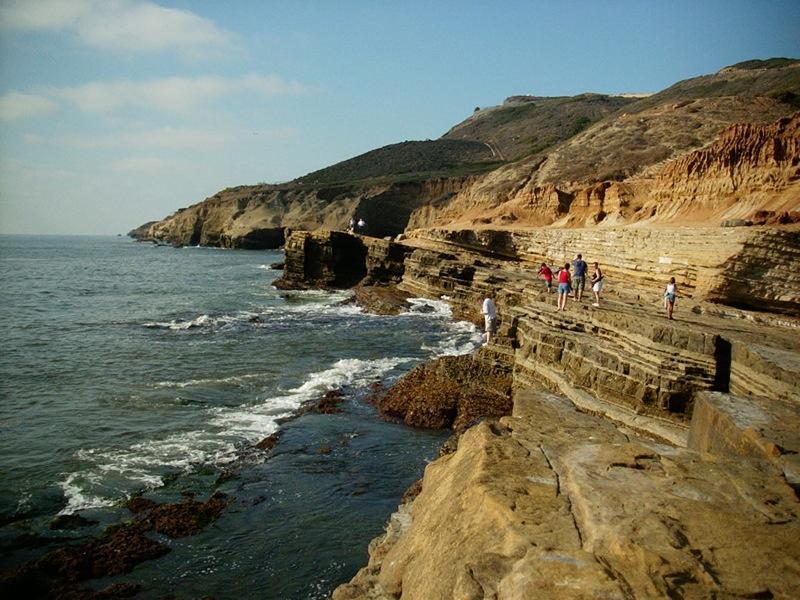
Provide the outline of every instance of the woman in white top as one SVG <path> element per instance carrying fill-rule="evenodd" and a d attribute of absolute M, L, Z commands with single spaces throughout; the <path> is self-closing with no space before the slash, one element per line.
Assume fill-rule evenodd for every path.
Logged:
<path fill-rule="evenodd" d="M 669 282 L 666 286 L 664 295 L 667 314 L 668 317 L 671 321 L 673 319 L 673 315 L 674 303 L 677 296 L 677 288 L 675 278 L 671 277 Z"/>
<path fill-rule="evenodd" d="M 599 263 L 595 262 L 594 265 L 594 271 L 592 277 L 592 289 L 595 299 L 593 306 L 598 307 L 600 306 L 600 293 L 603 287 L 603 275 L 601 270 L 599 267 Z"/>

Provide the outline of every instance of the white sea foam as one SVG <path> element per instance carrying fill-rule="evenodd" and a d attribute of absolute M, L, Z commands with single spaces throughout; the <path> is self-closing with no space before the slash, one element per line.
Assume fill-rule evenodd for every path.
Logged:
<path fill-rule="evenodd" d="M 401 315 L 406 317 L 429 318 L 446 321 L 447 334 L 445 338 L 432 345 L 422 344 L 421 349 L 430 353 L 431 357 L 453 356 L 465 354 L 475 351 L 481 344 L 483 340 L 482 334 L 475 325 L 467 321 L 452 321 L 452 311 L 445 295 L 439 300 L 420 298 L 409 298 L 410 309 Z"/>
<path fill-rule="evenodd" d="M 226 314 L 216 315 L 202 314 L 192 319 L 175 319 L 170 321 L 160 322 L 148 322 L 143 324 L 143 327 L 168 329 L 176 331 L 197 328 L 220 328 L 229 325 L 239 323 L 255 321 L 259 320 L 259 314 L 247 311 L 240 311 L 233 314 Z"/>
<path fill-rule="evenodd" d="M 447 337 L 432 345 L 423 344 L 420 349 L 430 352 L 432 357 L 453 356 L 461 355 L 471 353 L 481 346 L 484 338 L 482 333 L 472 323 L 465 321 L 456 321 L 449 324 Z"/>
<path fill-rule="evenodd" d="M 194 379 L 180 382 L 176 381 L 163 381 L 155 383 L 153 387 L 160 388 L 175 388 L 180 389 L 192 387 L 224 384 L 228 385 L 241 386 L 249 382 L 270 377 L 271 373 L 254 373 L 218 378 Z"/>
<path fill-rule="evenodd" d="M 373 360 L 351 359 L 340 359 L 331 368 L 311 374 L 304 383 L 281 396 L 273 397 L 258 406 L 211 409 L 217 414 L 211 423 L 251 441 L 259 439 L 274 432 L 277 428 L 275 420 L 290 414 L 305 402 L 321 396 L 327 391 L 345 386 L 365 386 L 402 364 L 413 361 L 413 358 L 394 357 Z"/>
<path fill-rule="evenodd" d="M 189 473 L 207 465 L 219 467 L 229 464 L 241 457 L 237 444 L 257 441 L 276 431 L 278 427 L 277 420 L 290 414 L 306 401 L 319 397 L 329 390 L 346 386 L 365 386 L 398 366 L 415 359 L 399 357 L 372 360 L 341 359 L 325 370 L 313 373 L 299 386 L 255 405 L 231 408 L 207 408 L 203 427 L 197 430 L 175 434 L 162 439 L 147 440 L 124 448 L 99 448 L 78 450 L 75 457 L 86 465 L 83 469 L 67 474 L 60 484 L 68 503 L 60 513 L 68 514 L 84 509 L 111 506 L 134 490 L 158 488 L 164 484 L 161 474 L 166 469 Z"/>

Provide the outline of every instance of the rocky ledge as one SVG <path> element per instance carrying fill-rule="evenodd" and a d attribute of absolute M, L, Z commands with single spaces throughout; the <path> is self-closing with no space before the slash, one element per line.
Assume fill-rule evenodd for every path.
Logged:
<path fill-rule="evenodd" d="M 454 453 L 446 453 L 428 466 L 421 484 L 408 494 L 381 536 L 370 545 L 370 563 L 333 595 L 338 600 L 361 598 L 792 598 L 800 596 L 800 482 L 797 459 L 800 448 L 800 306 L 796 274 L 800 245 L 797 226 L 779 228 L 552 230 L 419 230 L 396 243 L 333 232 L 296 232 L 287 240 L 285 282 L 293 286 L 391 285 L 413 296 L 447 297 L 457 318 L 479 320 L 480 300 L 488 290 L 496 295 L 500 319 L 498 336 L 475 355 L 420 366 L 376 401 L 383 413 L 413 425 L 464 428 Z M 605 266 L 606 284 L 600 307 L 570 300 L 565 312 L 555 312 L 555 294 L 548 294 L 535 274 L 539 263 L 562 264 L 578 253 Z M 664 318 L 661 296 L 664 280 L 675 275 L 681 290 L 674 322 Z"/>
<path fill-rule="evenodd" d="M 370 563 L 334 593 L 334 600 L 373 599 L 608 598 L 794 598 L 800 590 L 798 551 L 800 506 L 796 496 L 772 465 L 762 459 L 708 455 L 656 442 L 602 418 L 579 411 L 565 399 L 545 392 L 526 390 L 515 395 L 513 415 L 494 423 L 484 422 L 461 435 L 456 453 L 444 456 L 427 467 L 419 495 L 392 516 L 385 534 L 370 545 Z"/>

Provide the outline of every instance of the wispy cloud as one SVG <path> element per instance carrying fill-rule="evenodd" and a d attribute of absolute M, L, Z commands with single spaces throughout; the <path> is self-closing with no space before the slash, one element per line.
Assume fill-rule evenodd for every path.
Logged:
<path fill-rule="evenodd" d="M 0 120 L 5 121 L 10 121 L 49 114 L 58 110 L 57 104 L 51 100 L 42 96 L 27 94 L 14 91 L 6 94 L 0 97 Z"/>
<path fill-rule="evenodd" d="M 164 7 L 152 2 L 129 0 L 6 0 L 0 6 L 0 24 L 7 29 L 73 31 L 83 43 L 94 47 L 111 50 L 142 52 L 173 50 L 190 55 L 202 54 L 232 46 L 233 35 L 212 22 L 189 11 Z"/>
<path fill-rule="evenodd" d="M 227 145 L 238 144 L 249 141 L 256 136 L 261 140 L 277 140 L 291 138 L 298 132 L 292 128 L 280 128 L 255 131 L 249 130 L 211 130 L 163 127 L 159 128 L 124 132 L 104 135 L 69 135 L 43 136 L 39 134 L 26 134 L 22 137 L 26 143 L 33 145 L 47 145 L 82 150 L 111 149 L 182 150 L 205 151 L 217 151 Z"/>
<path fill-rule="evenodd" d="M 245 91 L 262 95 L 302 94 L 307 90 L 303 85 L 295 81 L 288 81 L 278 76 L 270 75 L 249 75 L 239 78 L 227 78 L 216 76 L 204 76 L 192 78 L 175 77 L 139 82 L 128 80 L 122 80 L 111 82 L 91 82 L 74 87 L 62 88 L 50 90 L 52 95 L 73 103 L 83 111 L 109 113 L 122 107 L 131 106 L 141 108 L 175 112 L 180 112 L 200 106 L 219 98 Z"/>

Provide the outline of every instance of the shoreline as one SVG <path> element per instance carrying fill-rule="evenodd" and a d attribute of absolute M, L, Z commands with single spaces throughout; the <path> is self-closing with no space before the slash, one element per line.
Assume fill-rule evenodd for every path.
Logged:
<path fill-rule="evenodd" d="M 49 543 L 50 552 L 28 564 L 19 564 L 16 576 L 6 571 L 3 575 L 2 589 L 16 589 L 15 585 L 20 582 L 23 588 L 30 583 L 32 576 L 40 578 L 43 586 L 48 580 L 50 573 L 43 574 L 39 569 L 64 571 L 66 579 L 54 585 L 65 590 L 81 590 L 80 583 L 87 581 L 94 584 L 94 577 L 86 579 L 83 567 L 79 567 L 80 574 L 74 571 L 72 567 L 53 567 L 55 559 L 51 553 L 63 554 L 62 548 L 74 548 L 88 557 L 80 560 L 95 560 L 90 557 L 117 544 L 114 534 L 119 527 L 126 527 L 131 523 L 135 523 L 150 510 L 170 512 L 173 506 L 184 505 L 188 511 L 202 511 L 202 506 L 192 498 L 179 499 L 175 502 L 156 505 L 148 498 L 152 494 L 146 493 L 144 498 L 136 496 L 131 502 L 131 513 L 126 517 L 123 508 L 119 510 L 121 518 L 115 523 L 103 523 L 110 526 L 106 529 L 109 534 L 71 535 L 62 542 Z M 198 493 L 197 498 L 204 498 L 216 489 L 231 493 L 226 483 L 237 478 L 239 468 L 249 469 L 254 451 L 265 455 L 259 464 L 264 465 L 274 457 L 272 452 L 285 432 L 302 417 L 308 416 L 313 420 L 318 416 L 339 415 L 342 411 L 338 405 L 343 401 L 353 402 L 352 392 L 345 392 L 347 397 L 342 396 L 340 387 L 338 392 L 332 390 L 315 398 L 305 401 L 288 416 L 280 420 L 278 431 L 265 439 L 255 441 L 250 447 L 241 450 L 240 464 L 234 469 L 218 469 L 216 476 L 216 483 L 207 494 Z M 320 441 L 316 446 L 306 448 L 305 452 L 312 456 L 327 457 L 337 461 L 336 456 L 349 440 L 344 439 L 325 442 Z M 82 529 L 86 532 L 95 529 L 92 522 L 81 518 L 82 511 L 78 511 L 74 518 L 61 518 L 57 525 L 66 532 L 70 530 L 80 534 Z M 120 580 L 110 584 L 118 587 L 106 588 L 106 597 L 114 597 L 115 593 L 121 597 L 132 592 L 134 588 L 124 584 L 124 574 Z M 144 552 L 138 557 L 132 557 L 119 568 L 119 573 L 126 573 L 137 563 L 156 557 L 148 552 Z M 160 493 L 157 489 L 154 497 L 167 496 L 177 494 L 178 489 L 168 484 Z M 164 551 L 163 546 L 152 545 L 152 553 L 159 554 Z M 395 502 L 400 498 L 408 485 L 404 484 L 397 492 Z M 121 548 L 132 544 L 129 538 L 120 539 Z M 112 580 L 120 577 L 113 566 L 107 575 L 113 575 Z M 421 470 L 422 464 L 415 461 L 414 468 Z M 237 495 L 234 491 L 230 499 L 237 503 Z M 368 492 L 363 489 L 354 493 L 360 496 Z M 76 546 L 74 539 L 83 538 Z M 375 414 L 376 421 L 382 421 L 381 417 Z M 104 576 L 100 581 L 108 581 L 108 577 Z M 289 440 L 290 446 L 296 442 Z M 239 485 L 233 480 L 234 487 Z M 134 575 L 141 569 L 137 568 Z M 95 572 L 94 567 L 89 570 Z"/>
<path fill-rule="evenodd" d="M 641 274 L 625 292 L 609 290 L 600 309 L 570 300 L 566 312 L 559 314 L 533 274 L 541 256 L 517 246 L 528 238 L 488 232 L 481 237 L 434 231 L 391 248 L 392 242 L 362 238 L 365 265 L 342 264 L 336 258 L 341 234 L 296 232 L 287 241 L 286 279 L 294 285 L 328 286 L 338 278 L 340 268 L 363 273 L 366 280 L 420 296 L 448 296 L 455 318 L 477 318 L 478 301 L 488 288 L 496 291 L 500 325 L 496 339 L 479 352 L 483 359 L 504 365 L 513 375 L 513 414 L 467 428 L 454 451 L 429 464 L 417 499 L 401 504 L 382 534 L 370 544 L 370 561 L 352 581 L 336 589 L 335 600 L 366 598 L 445 598 L 455 590 L 466 597 L 536 597 L 577 597 L 547 586 L 555 579 L 564 578 L 585 597 L 702 597 L 711 593 L 766 594 L 788 598 L 800 583 L 783 557 L 785 548 L 800 549 L 800 479 L 795 457 L 800 447 L 800 360 L 796 317 L 751 313 L 683 296 L 671 322 L 644 298 L 652 285 Z M 746 554 L 711 556 L 706 548 L 730 545 L 757 548 L 760 572 L 751 572 Z M 306 249 L 333 259 L 316 266 L 312 278 L 304 271 Z M 558 541 L 548 533 L 566 509 L 570 516 Z M 564 558 L 556 561 L 530 549 L 544 545 Z M 757 515 L 764 511 L 785 516 L 764 523 Z M 685 580 L 669 575 L 677 569 L 690 573 Z M 499 236 L 504 239 L 501 253 L 491 250 Z M 516 463 L 497 458 L 522 453 Z M 757 512 L 741 516 L 742 507 L 751 505 Z M 388 254 L 401 257 L 386 268 Z M 636 534 L 637 523 L 652 534 Z M 596 477 L 609 483 L 595 490 Z M 551 494 L 556 485 L 556 502 L 545 501 Z M 689 294 L 704 295 L 699 284 Z"/>

